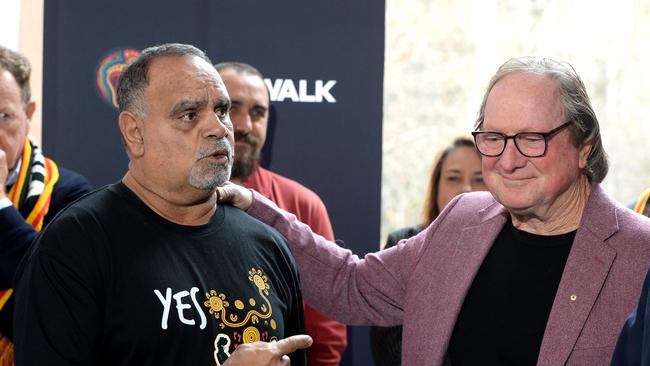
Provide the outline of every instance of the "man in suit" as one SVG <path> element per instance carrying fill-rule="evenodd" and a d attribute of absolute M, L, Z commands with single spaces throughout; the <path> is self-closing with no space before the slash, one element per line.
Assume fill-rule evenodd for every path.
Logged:
<path fill-rule="evenodd" d="M 568 63 L 536 57 L 509 59 L 493 76 L 483 100 L 473 134 L 482 159 L 483 176 L 489 192 L 466 193 L 455 198 L 426 230 L 392 248 L 359 259 L 350 252 L 309 233 L 309 229 L 259 195 L 233 185 L 220 189 L 221 198 L 248 210 L 249 214 L 276 227 L 289 241 L 298 264 L 305 299 L 331 317 L 349 324 L 403 325 L 403 365 L 609 365 L 619 329 L 634 306 L 650 259 L 650 222 L 612 200 L 599 185 L 609 170 L 597 120 L 581 79 Z"/>
<path fill-rule="evenodd" d="M 59 166 L 55 161 L 45 156 L 39 147 L 29 136 L 31 121 L 37 105 L 31 98 L 30 80 L 31 66 L 26 56 L 0 45 L 0 365 L 12 364 L 13 346 L 12 348 L 14 301 L 12 283 L 19 262 L 39 233 L 61 210 L 81 196 L 91 191 L 91 186 L 85 178 L 77 173 Z"/>

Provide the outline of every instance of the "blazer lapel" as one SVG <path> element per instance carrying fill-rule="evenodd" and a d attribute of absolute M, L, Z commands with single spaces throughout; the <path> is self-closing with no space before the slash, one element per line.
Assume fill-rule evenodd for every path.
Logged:
<path fill-rule="evenodd" d="M 502 228 L 507 218 L 505 210 L 500 206 L 494 206 L 478 213 L 483 215 L 483 219 L 480 224 L 463 229 L 455 244 L 454 251 L 451 258 L 445 263 L 444 274 L 444 283 L 438 292 L 446 295 L 439 297 L 437 309 L 442 310 L 434 313 L 425 321 L 431 325 L 424 329 L 431 329 L 433 338 L 443 341 L 436 344 L 440 349 L 433 350 L 433 354 L 445 357 L 451 336 L 466 295 L 484 259 Z M 443 359 L 435 359 L 431 364 L 440 364 Z"/>
<path fill-rule="evenodd" d="M 618 227 L 615 210 L 610 206 L 601 205 L 603 193 L 597 188 L 593 190 L 579 229 L 576 234 L 554 301 L 541 346 L 538 362 L 538 366 L 555 365 L 565 365 L 574 347 L 606 279 L 616 255 L 616 251 L 606 244 L 605 240 L 618 231 Z"/>

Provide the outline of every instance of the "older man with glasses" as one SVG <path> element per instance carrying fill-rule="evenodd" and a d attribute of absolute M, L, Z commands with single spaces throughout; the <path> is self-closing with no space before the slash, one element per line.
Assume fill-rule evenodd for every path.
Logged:
<path fill-rule="evenodd" d="M 483 176 L 489 191 L 463 194 L 452 201 L 426 230 L 390 249 L 361 258 L 309 232 L 309 228 L 256 193 L 232 185 L 220 189 L 221 198 L 248 209 L 248 213 L 273 226 L 289 240 L 298 264 L 305 299 L 328 316 L 349 324 L 404 325 L 402 365 L 609 365 L 619 330 L 635 304 L 650 257 L 650 222 L 614 201 L 600 186 L 609 169 L 601 140 L 599 125 L 582 81 L 570 64 L 542 58 L 525 57 L 508 60 L 493 76 L 483 100 L 473 135 L 482 158 Z"/>

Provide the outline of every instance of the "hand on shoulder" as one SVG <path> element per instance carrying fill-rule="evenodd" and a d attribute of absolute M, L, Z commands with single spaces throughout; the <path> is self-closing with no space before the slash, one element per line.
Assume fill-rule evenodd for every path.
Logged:
<path fill-rule="evenodd" d="M 217 188 L 217 203 L 230 203 L 236 207 L 246 211 L 251 205 L 253 198 L 252 192 L 248 189 L 242 186 L 233 183 L 228 181 L 221 186 Z"/>

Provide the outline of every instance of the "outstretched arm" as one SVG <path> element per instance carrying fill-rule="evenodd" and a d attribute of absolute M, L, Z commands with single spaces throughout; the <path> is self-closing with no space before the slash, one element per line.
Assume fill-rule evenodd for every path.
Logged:
<path fill-rule="evenodd" d="M 218 189 L 221 202 L 233 202 L 238 208 L 247 209 L 248 214 L 273 227 L 287 238 L 297 262 L 301 280 L 301 286 L 305 300 L 331 318 L 349 324 L 397 325 L 402 322 L 402 313 L 406 282 L 415 265 L 424 242 L 424 234 L 410 240 L 408 245 L 403 245 L 379 253 L 367 255 L 364 259 L 360 259 L 349 250 L 341 248 L 337 245 L 312 232 L 310 228 L 296 219 L 295 216 L 280 209 L 266 198 L 245 188 L 229 184 Z"/>

